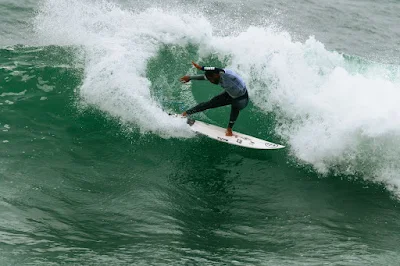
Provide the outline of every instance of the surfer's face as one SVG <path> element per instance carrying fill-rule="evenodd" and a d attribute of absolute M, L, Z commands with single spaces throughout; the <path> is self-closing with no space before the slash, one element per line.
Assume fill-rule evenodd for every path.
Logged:
<path fill-rule="evenodd" d="M 219 84 L 220 79 L 220 75 L 218 74 L 212 74 L 207 76 L 207 81 L 208 79 L 211 83 L 215 84 Z"/>

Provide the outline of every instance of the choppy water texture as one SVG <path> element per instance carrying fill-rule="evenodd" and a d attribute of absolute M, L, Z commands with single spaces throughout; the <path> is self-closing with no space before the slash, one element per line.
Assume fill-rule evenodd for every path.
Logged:
<path fill-rule="evenodd" d="M 398 245 L 400 222 L 398 207 L 400 192 L 400 109 L 399 24 L 400 4 L 395 1 L 306 1 L 295 3 L 283 0 L 265 3 L 261 1 L 171 1 L 167 2 L 50 0 L 17 2 L 4 0 L 0 4 L 0 175 L 0 265 L 390 265 L 396 265 L 400 258 Z M 206 82 L 194 81 L 188 85 L 180 84 L 178 78 L 183 74 L 196 72 L 190 65 L 191 59 L 203 64 L 230 68 L 241 74 L 248 84 L 251 104 L 240 114 L 235 130 L 286 145 L 287 149 L 274 151 L 247 150 L 194 135 L 183 120 L 169 116 L 167 112 L 179 112 L 218 93 L 220 89 Z M 220 108 L 195 115 L 197 119 L 220 125 L 227 124 L 230 108 Z"/>

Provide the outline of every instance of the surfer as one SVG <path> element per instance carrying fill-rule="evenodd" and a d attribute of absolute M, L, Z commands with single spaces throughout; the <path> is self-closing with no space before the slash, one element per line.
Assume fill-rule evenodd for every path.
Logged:
<path fill-rule="evenodd" d="M 186 116 L 209 109 L 229 105 L 231 105 L 230 120 L 227 127 L 226 136 L 232 136 L 232 128 L 238 117 L 240 110 L 244 109 L 248 105 L 249 99 L 245 82 L 241 77 L 232 70 L 213 67 L 204 67 L 192 62 L 193 66 L 200 70 L 205 71 L 204 75 L 194 75 L 192 76 L 186 75 L 180 78 L 181 82 L 186 83 L 192 80 L 207 80 L 214 84 L 219 85 L 224 89 L 224 92 L 214 97 L 210 100 L 206 102 L 203 102 L 190 109 L 189 109 L 182 113 L 182 116 L 186 117 Z"/>

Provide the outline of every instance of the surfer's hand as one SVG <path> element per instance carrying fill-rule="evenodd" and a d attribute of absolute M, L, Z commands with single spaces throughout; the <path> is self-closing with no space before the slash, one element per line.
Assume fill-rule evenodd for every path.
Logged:
<path fill-rule="evenodd" d="M 233 136 L 232 129 L 231 128 L 227 128 L 226 133 L 225 135 L 228 136 Z"/>
<path fill-rule="evenodd" d="M 192 61 L 193 66 L 197 68 L 198 70 L 202 70 L 202 67 L 194 62 Z"/>
<path fill-rule="evenodd" d="M 186 76 L 188 75 L 181 77 L 180 80 L 182 83 L 186 83 L 190 81 L 190 76 Z"/>

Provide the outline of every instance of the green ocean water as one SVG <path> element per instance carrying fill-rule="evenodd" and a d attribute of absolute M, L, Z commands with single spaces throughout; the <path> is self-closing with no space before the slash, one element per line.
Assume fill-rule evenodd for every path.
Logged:
<path fill-rule="evenodd" d="M 236 7 L 226 1 L 194 3 L 176 1 L 157 3 L 46 0 L 48 1 L 0 2 L 1 41 L 0 56 L 0 196 L 0 265 L 398 265 L 400 217 L 398 208 L 399 198 L 400 109 L 397 100 L 400 95 L 400 75 L 397 51 L 400 38 L 397 26 L 399 5 L 394 2 L 382 3 L 379 9 L 371 1 L 356 2 L 308 1 L 301 4 L 282 1 L 237 3 Z M 206 82 L 194 81 L 188 85 L 179 84 L 179 76 L 196 73 L 190 64 L 191 60 L 204 64 L 231 68 L 241 74 L 248 84 L 251 103 L 240 115 L 235 130 L 286 145 L 285 150 L 259 151 L 232 146 L 193 134 L 184 122 L 168 116 L 168 112 L 179 112 L 220 92 L 220 88 Z M 195 118 L 219 125 L 227 124 L 229 111 L 227 107 L 196 114 Z"/>

